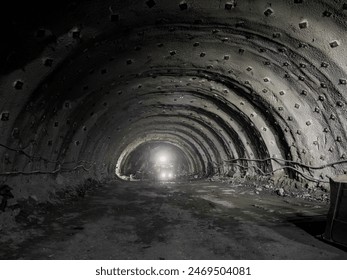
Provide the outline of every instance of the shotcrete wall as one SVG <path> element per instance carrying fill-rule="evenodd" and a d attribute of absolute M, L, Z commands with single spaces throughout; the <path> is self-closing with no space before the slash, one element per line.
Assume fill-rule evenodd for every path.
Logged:
<path fill-rule="evenodd" d="M 342 1 L 290 0 L 273 1 L 167 0 L 106 1 L 76 1 L 72 3 L 57 1 L 39 6 L 30 13 L 15 9 L 7 11 L 13 19 L 7 30 L 10 34 L 3 55 L 0 83 L 0 179 L 15 187 L 17 196 L 27 196 L 44 191 L 46 197 L 59 186 L 80 184 L 86 178 L 108 179 L 114 177 L 119 158 L 130 154 L 132 149 L 145 142 L 161 141 L 178 145 L 192 162 L 192 172 L 206 176 L 209 164 L 214 164 L 214 173 L 229 174 L 232 169 L 250 174 L 284 176 L 324 183 L 331 175 L 345 173 L 346 143 L 346 32 L 347 4 Z M 33 17 L 39 17 L 34 21 L 28 21 Z"/>

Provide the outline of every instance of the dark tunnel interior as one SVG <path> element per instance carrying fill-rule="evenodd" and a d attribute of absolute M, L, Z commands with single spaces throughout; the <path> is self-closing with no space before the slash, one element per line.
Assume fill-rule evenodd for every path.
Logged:
<path fill-rule="evenodd" d="M 1 9 L 0 80 L 0 243 L 4 250 L 0 254 L 1 259 L 60 258 L 135 258 L 139 259 L 160 258 L 174 259 L 225 258 L 296 259 L 301 258 L 346 259 L 346 239 L 323 238 L 335 183 L 346 184 L 347 114 L 346 110 L 347 62 L 346 58 L 347 2 L 340 0 L 230 0 L 122 0 L 28 1 L 24 3 L 14 0 L 8 8 Z M 103 250 L 83 251 L 80 241 L 93 247 L 101 236 L 111 234 L 105 229 L 112 226 L 115 232 L 112 241 L 102 243 Z M 76 253 L 63 248 L 71 240 Z M 347 205 L 342 198 L 336 200 L 341 206 Z M 260 248 L 258 244 L 268 244 L 271 249 Z M 346 234 L 347 228 L 341 224 L 341 231 Z"/>

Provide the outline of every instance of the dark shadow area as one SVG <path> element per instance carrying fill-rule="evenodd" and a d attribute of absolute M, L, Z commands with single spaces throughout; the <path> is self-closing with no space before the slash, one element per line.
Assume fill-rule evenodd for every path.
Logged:
<path fill-rule="evenodd" d="M 327 216 L 325 215 L 307 216 L 301 216 L 298 212 L 298 216 L 294 218 L 289 218 L 288 221 L 289 222 L 300 228 L 317 239 L 321 241 L 329 244 L 337 248 L 346 252 L 347 252 L 347 247 L 344 246 L 333 242 L 331 242 L 323 238 L 323 234 L 325 230 L 327 222 Z"/>
<path fill-rule="evenodd" d="M 70 1 L 72 0 L 48 1 L 39 0 L 33 1 L 22 1 L 16 0 L 7 3 L 2 8 L 0 12 L 0 29 L 3 36 L 2 41 L 7 43 L 0 45 L 0 60 L 1 64 L 0 69 L 0 74 L 5 74 L 22 67 L 31 60 L 41 53 L 46 46 L 51 43 L 56 43 L 57 38 L 69 30 L 69 27 L 63 27 L 59 26 L 59 20 L 64 16 L 71 14 L 76 19 L 80 18 L 83 12 L 79 12 L 80 5 L 90 0 L 80 0 Z M 65 21 L 71 23 L 74 21 L 70 19 Z M 29 46 L 23 47 L 27 44 Z"/>
<path fill-rule="evenodd" d="M 298 227 L 302 229 L 311 235 L 316 236 L 314 237 L 320 236 L 324 233 L 326 225 L 327 220 L 326 215 L 310 216 L 301 216 L 299 213 L 298 216 L 294 218 L 289 218 L 288 221 Z"/>

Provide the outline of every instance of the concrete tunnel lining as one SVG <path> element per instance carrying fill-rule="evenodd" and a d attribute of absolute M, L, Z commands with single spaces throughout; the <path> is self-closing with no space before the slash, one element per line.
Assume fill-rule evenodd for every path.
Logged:
<path fill-rule="evenodd" d="M 281 197 L 294 197 L 298 192 L 303 198 L 314 201 L 328 201 L 329 181 L 335 175 L 346 174 L 347 124 L 346 89 L 347 83 L 346 54 L 347 2 L 326 0 L 234 1 L 232 6 L 220 0 L 174 0 L 152 0 L 150 5 L 144 0 L 123 1 L 115 0 L 77 1 L 73 5 L 66 2 L 51 1 L 57 11 L 45 5 L 41 8 L 48 13 L 39 18 L 33 8 L 27 16 L 20 9 L 8 15 L 14 18 L 8 30 L 12 32 L 5 41 L 7 50 L 0 53 L 0 184 L 11 185 L 14 198 L 10 208 L 22 201 L 51 202 L 62 194 L 78 192 L 81 186 L 111 182 L 122 182 L 131 178 L 146 161 L 139 154 L 161 145 L 175 147 L 181 162 L 178 169 L 185 170 L 185 180 L 205 192 L 204 187 L 194 183 L 194 178 L 206 182 L 254 182 L 261 184 L 265 180 L 274 185 L 273 193 Z M 252 193 L 258 199 L 262 194 L 256 189 Z M 195 191 L 190 189 L 187 196 Z"/>

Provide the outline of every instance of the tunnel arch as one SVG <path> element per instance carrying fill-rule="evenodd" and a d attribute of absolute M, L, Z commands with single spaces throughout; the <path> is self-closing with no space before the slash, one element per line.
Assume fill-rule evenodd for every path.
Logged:
<path fill-rule="evenodd" d="M 84 161 L 93 164 L 93 172 L 111 175 L 115 154 L 120 155 L 124 146 L 119 143 L 142 137 L 141 128 L 149 127 L 154 137 L 181 133 L 190 144 L 196 143 L 201 148 L 197 156 L 206 155 L 200 170 L 206 170 L 207 163 L 214 161 L 226 170 L 230 167 L 230 160 L 277 158 L 319 180 L 325 180 L 333 174 L 346 172 L 341 164 L 321 171 L 302 167 L 324 165 L 345 159 L 346 141 L 346 74 L 343 56 L 346 42 L 344 38 L 346 13 L 341 4 L 327 1 L 278 1 L 271 3 L 264 1 L 239 1 L 231 10 L 225 9 L 223 1 L 187 1 L 187 11 L 179 9 L 179 1 L 157 0 L 151 9 L 141 0 L 129 2 L 99 0 L 97 6 L 90 3 L 77 3 L 81 13 L 67 13 L 65 22 L 58 22 L 52 25 L 52 31 L 45 28 L 46 43 L 36 39 L 41 52 L 36 52 L 19 62 L 26 70 L 8 68 L 0 81 L 2 95 L 0 113 L 2 169 L 8 171 L 54 170 L 61 166 L 71 166 Z M 254 163 L 266 174 L 282 166 L 277 160 Z M 171 127 L 165 133 L 150 123 L 154 120 L 162 126 Z M 39 27 L 32 26 L 26 40 L 31 40 Z M 298 175 L 291 169 L 284 169 L 284 173 L 294 178 Z M 139 134 L 131 133 L 125 127 L 139 129 Z M 239 160 L 246 167 L 251 166 L 251 161 Z M 334 17 L 323 16 L 328 9 Z M 324 37 L 322 25 L 329 35 Z M 177 122 L 167 121 L 175 117 Z"/>

